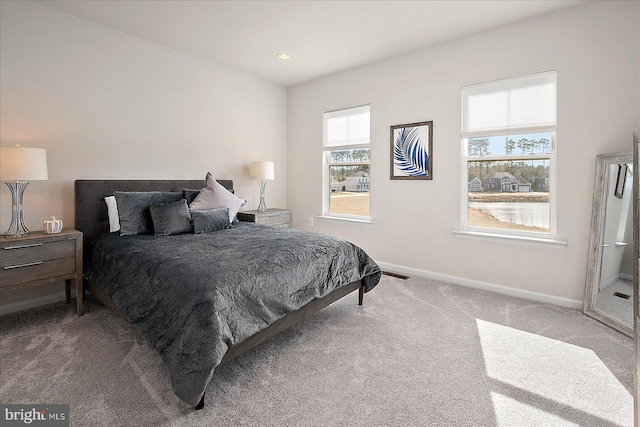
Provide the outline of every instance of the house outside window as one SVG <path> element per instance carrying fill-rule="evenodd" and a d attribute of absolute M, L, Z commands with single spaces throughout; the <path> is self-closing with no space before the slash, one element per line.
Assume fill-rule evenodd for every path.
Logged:
<path fill-rule="evenodd" d="M 463 207 L 461 215 L 462 228 L 471 231 L 483 231 L 492 233 L 529 236 L 555 235 L 555 191 L 556 101 L 556 71 L 550 71 L 520 77 L 462 87 Z"/>
<path fill-rule="evenodd" d="M 323 113 L 323 215 L 366 220 L 370 219 L 370 105 L 345 109 Z"/>

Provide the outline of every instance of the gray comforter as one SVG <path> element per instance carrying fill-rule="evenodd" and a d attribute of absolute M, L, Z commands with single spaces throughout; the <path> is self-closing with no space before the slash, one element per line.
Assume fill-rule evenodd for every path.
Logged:
<path fill-rule="evenodd" d="M 94 244 L 86 266 L 86 276 L 107 292 L 118 306 L 154 346 L 167 366 L 175 395 L 190 405 L 198 404 L 217 366 L 229 348 L 265 328 L 288 313 L 349 283 L 363 278 L 365 293 L 376 286 L 380 278 L 380 268 L 362 249 L 343 239 L 287 229 L 241 223 L 233 228 L 206 234 L 188 234 L 155 237 L 150 235 L 122 236 L 113 233 L 100 237 Z"/>

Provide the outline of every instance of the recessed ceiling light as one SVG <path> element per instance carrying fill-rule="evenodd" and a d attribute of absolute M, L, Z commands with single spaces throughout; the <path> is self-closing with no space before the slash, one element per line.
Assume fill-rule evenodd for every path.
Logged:
<path fill-rule="evenodd" d="M 287 53 L 283 52 L 278 54 L 277 57 L 282 60 L 288 60 L 292 57 Z"/>

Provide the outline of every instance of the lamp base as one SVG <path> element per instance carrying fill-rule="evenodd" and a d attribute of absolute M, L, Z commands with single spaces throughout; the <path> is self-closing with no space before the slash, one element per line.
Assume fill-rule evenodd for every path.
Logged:
<path fill-rule="evenodd" d="M 259 212 L 265 212 L 267 209 L 265 201 L 265 194 L 266 180 L 260 180 L 258 182 L 260 189 L 260 201 L 257 210 Z"/>
<path fill-rule="evenodd" d="M 23 198 L 24 192 L 29 183 L 24 181 L 15 181 L 11 182 L 4 182 L 9 188 L 12 198 L 12 215 L 9 227 L 4 234 L 6 238 L 13 238 L 25 236 L 31 233 L 24 223 L 22 206 L 23 204 Z"/>

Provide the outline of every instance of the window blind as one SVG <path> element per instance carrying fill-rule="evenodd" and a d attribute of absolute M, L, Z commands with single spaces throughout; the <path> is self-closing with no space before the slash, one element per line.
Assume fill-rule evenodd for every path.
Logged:
<path fill-rule="evenodd" d="M 492 136 L 519 133 L 518 134 L 555 131 L 556 125 L 556 71 L 549 71 L 520 77 L 463 87 L 462 92 L 462 137 Z"/>
<path fill-rule="evenodd" d="M 370 108 L 368 105 L 359 107 L 325 113 L 325 124 L 326 128 L 324 134 L 325 136 L 324 147 L 336 147 L 369 144 L 370 140 Z"/>

